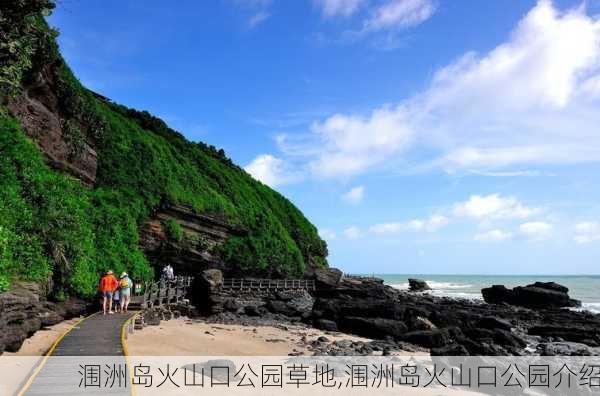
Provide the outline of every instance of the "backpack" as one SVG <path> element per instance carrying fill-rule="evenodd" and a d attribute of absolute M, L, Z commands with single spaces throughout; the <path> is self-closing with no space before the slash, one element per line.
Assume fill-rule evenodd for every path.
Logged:
<path fill-rule="evenodd" d="M 120 288 L 128 288 L 130 287 L 130 283 L 129 278 L 125 278 L 121 279 L 119 284 Z"/>

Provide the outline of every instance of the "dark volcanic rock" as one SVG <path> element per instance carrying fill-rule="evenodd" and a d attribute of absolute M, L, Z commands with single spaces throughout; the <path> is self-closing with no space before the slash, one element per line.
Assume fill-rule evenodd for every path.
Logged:
<path fill-rule="evenodd" d="M 389 287 L 374 279 L 364 278 L 343 278 L 335 288 L 317 289 L 312 322 L 321 328 L 335 323 L 340 330 L 378 339 L 395 339 L 429 348 L 435 348 L 435 354 L 504 355 L 516 355 L 524 353 L 524 348 L 530 343 L 534 344 L 540 340 L 532 336 L 541 336 L 547 339 L 573 341 L 593 347 L 600 344 L 600 315 L 562 309 L 537 307 L 533 309 L 501 303 L 506 301 L 506 296 L 513 296 L 513 291 L 502 286 L 496 286 L 486 289 L 487 300 L 493 300 L 499 304 L 490 304 L 468 300 L 444 298 L 402 291 Z M 542 289 L 542 295 L 565 294 L 564 288 L 555 284 L 538 283 L 523 288 L 532 293 Z"/>
<path fill-rule="evenodd" d="M 321 287 L 332 288 L 336 287 L 339 283 L 343 275 L 342 271 L 336 268 L 316 268 L 314 271 L 314 278 L 317 286 Z"/>
<path fill-rule="evenodd" d="M 448 329 L 437 329 L 431 330 L 416 331 L 408 333 L 404 335 L 403 340 L 414 344 L 424 346 L 429 348 L 442 347 L 453 343 L 454 341 L 453 337 Z"/>
<path fill-rule="evenodd" d="M 267 312 L 267 311 L 264 307 L 252 305 L 250 305 L 244 307 L 244 313 L 249 316 L 253 316 L 257 317 L 260 316 L 264 316 Z"/>
<path fill-rule="evenodd" d="M 571 323 L 560 323 L 544 324 L 531 327 L 528 332 L 532 335 L 537 335 L 547 337 L 559 337 L 565 340 L 582 343 L 594 347 L 600 347 L 600 329 L 598 321 L 595 323 L 575 325 Z"/>
<path fill-rule="evenodd" d="M 306 291 L 276 292 L 262 291 L 249 293 L 216 288 L 208 299 L 213 305 L 213 318 L 224 323 L 238 323 L 274 325 L 278 323 L 305 321 L 318 328 L 330 331 L 342 331 L 375 339 L 383 343 L 403 343 L 403 348 L 408 348 L 412 345 L 432 349 L 432 355 L 517 355 L 528 353 L 525 349 L 528 345 L 534 346 L 539 343 L 568 342 L 584 344 L 591 348 L 592 354 L 600 353 L 593 347 L 600 346 L 600 315 L 563 309 L 538 307 L 534 309 L 505 303 L 508 296 L 513 299 L 515 292 L 502 286 L 495 286 L 484 291 L 486 296 L 499 304 L 489 304 L 479 301 L 445 298 L 399 290 L 386 285 L 379 279 L 366 277 L 353 277 L 337 279 L 338 271 L 322 271 L 322 283 L 310 296 Z M 342 354 L 346 353 L 369 354 L 373 352 L 388 353 L 394 349 L 390 346 L 375 347 L 360 345 L 351 346 L 342 342 L 334 348 L 318 349 L 324 354 Z M 564 288 L 557 284 L 538 283 L 521 288 L 532 294 L 541 289 L 544 296 L 566 293 Z M 571 353 L 583 353 L 576 348 Z M 552 353 L 550 347 L 543 353 Z"/>
<path fill-rule="evenodd" d="M 267 310 L 268 308 L 271 312 L 276 313 L 282 314 L 288 316 L 293 316 L 296 312 L 294 309 L 289 306 L 286 302 L 278 300 L 270 300 L 267 304 Z"/>
<path fill-rule="evenodd" d="M 562 285 L 558 284 L 554 282 L 536 282 L 527 286 L 530 287 L 536 287 L 545 289 L 552 290 L 563 293 L 568 293 L 569 289 L 566 287 Z"/>
<path fill-rule="evenodd" d="M 469 356 L 469 354 L 465 347 L 459 344 L 454 343 L 452 344 L 440 347 L 431 348 L 430 353 L 433 356 Z"/>
<path fill-rule="evenodd" d="M 482 289 L 482 294 L 484 299 L 486 303 L 493 304 L 512 303 L 513 294 L 512 290 L 507 288 L 503 285 L 494 285 L 490 287 Z"/>
<path fill-rule="evenodd" d="M 419 292 L 429 290 L 431 289 L 425 280 L 410 278 L 408 279 L 409 285 L 409 290 L 415 292 Z"/>
<path fill-rule="evenodd" d="M 573 307 L 580 306 L 580 302 L 569 297 L 568 292 L 568 288 L 553 282 L 536 282 L 536 283 L 521 287 L 521 286 L 509 289 L 502 285 L 495 285 L 489 288 L 482 289 L 482 293 L 485 301 L 491 304 L 500 304 L 504 303 L 514 305 L 532 308 L 550 308 Z"/>
<path fill-rule="evenodd" d="M 580 343 L 570 342 L 549 342 L 537 345 L 537 352 L 542 356 L 588 356 L 597 355 L 600 351 L 596 351 L 586 345 Z"/>
<path fill-rule="evenodd" d="M 147 309 L 145 310 L 143 315 L 144 319 L 144 324 L 152 326 L 159 326 L 162 319 L 162 316 L 158 309 L 154 309 L 150 308 L 152 309 Z"/>
<path fill-rule="evenodd" d="M 553 288 L 548 288 L 537 286 L 529 285 L 525 287 L 517 287 L 513 289 L 515 296 L 515 304 L 518 305 L 535 308 L 549 308 L 572 307 L 576 307 L 582 305 L 579 301 L 571 299 L 567 293 L 563 291 L 559 291 Z"/>
<path fill-rule="evenodd" d="M 283 300 L 291 311 L 291 316 L 299 316 L 303 318 L 307 318 L 311 316 L 314 303 L 313 297 L 305 290 L 295 290 L 291 292 L 280 292 L 275 295 L 270 301 L 274 301 Z"/>
<path fill-rule="evenodd" d="M 365 337 L 382 339 L 389 336 L 399 339 L 407 332 L 408 328 L 402 321 L 390 319 L 374 318 L 348 317 L 341 319 L 340 328 Z"/>
<path fill-rule="evenodd" d="M 490 316 L 486 316 L 481 318 L 478 322 L 478 326 L 483 328 L 490 329 L 501 329 L 505 330 L 510 331 L 512 327 L 513 327 L 511 323 L 505 320 L 496 317 Z"/>
<path fill-rule="evenodd" d="M 333 321 L 325 319 L 319 319 L 314 322 L 315 327 L 326 331 L 338 331 L 338 329 L 337 324 Z"/>
<path fill-rule="evenodd" d="M 217 269 L 209 269 L 201 272 L 201 279 L 205 282 L 208 287 L 212 288 L 216 288 L 221 286 L 223 282 L 223 275 L 221 271 Z"/>
<path fill-rule="evenodd" d="M 14 286 L 10 292 L 0 293 L 0 353 L 4 351 L 14 352 L 18 351 L 24 340 L 32 335 L 42 327 L 54 325 L 65 319 L 82 314 L 86 310 L 83 302 L 70 300 L 60 303 L 53 303 L 46 301 L 45 292 L 37 283 L 21 283 Z"/>
<path fill-rule="evenodd" d="M 498 344 L 513 350 L 516 350 L 527 347 L 527 342 L 521 338 L 514 334 L 508 330 L 499 329 L 495 329 L 493 335 L 494 343 Z"/>

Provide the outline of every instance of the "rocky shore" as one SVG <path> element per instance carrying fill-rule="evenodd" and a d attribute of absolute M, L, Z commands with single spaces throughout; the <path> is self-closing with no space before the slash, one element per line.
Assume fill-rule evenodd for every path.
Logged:
<path fill-rule="evenodd" d="M 600 355 L 600 315 L 571 309 L 579 303 L 568 296 L 568 289 L 554 283 L 537 283 L 511 289 L 496 285 L 482 291 L 486 302 L 441 297 L 415 292 L 425 290 L 419 281 L 413 291 L 403 291 L 385 285 L 381 279 L 370 277 L 343 277 L 341 271 L 331 268 L 315 270 L 311 276 L 316 286 L 314 290 L 259 290 L 251 289 L 239 290 L 223 287 L 223 276 L 220 270 L 207 270 L 198 275 L 191 297 L 192 304 L 146 309 L 143 314 L 145 325 L 160 325 L 161 321 L 185 317 L 215 325 L 240 325 L 244 327 L 266 327 L 284 331 L 300 327 L 319 329 L 325 337 L 302 340 L 304 351 L 319 355 L 389 355 L 404 351 L 437 355 Z M 16 352 L 25 339 L 41 328 L 84 313 L 87 307 L 83 301 L 71 300 L 59 303 L 48 301 L 43 290 L 36 284 L 23 283 L 0 295 L 0 351 Z M 335 334 L 347 334 L 364 338 L 360 340 L 335 339 Z"/>
<path fill-rule="evenodd" d="M 398 290 L 384 284 L 380 278 L 344 278 L 338 269 L 317 269 L 313 276 L 317 285 L 316 291 L 295 290 L 291 291 L 234 291 L 221 289 L 222 276 L 218 270 L 206 270 L 200 278 L 201 285 L 196 290 L 196 303 L 203 317 L 216 323 L 262 324 L 273 325 L 284 323 L 305 323 L 326 331 L 338 331 L 378 340 L 374 347 L 342 348 L 341 352 L 332 348 L 320 351 L 325 354 L 367 354 L 378 351 L 406 350 L 409 345 L 429 349 L 432 355 L 600 355 L 600 315 L 563 308 L 577 305 L 576 301 L 569 298 L 566 289 L 560 285 L 538 283 L 511 290 L 496 286 L 484 293 L 490 303 L 459 299 L 436 297 L 431 295 Z M 498 290 L 504 290 L 509 299 L 489 298 Z"/>

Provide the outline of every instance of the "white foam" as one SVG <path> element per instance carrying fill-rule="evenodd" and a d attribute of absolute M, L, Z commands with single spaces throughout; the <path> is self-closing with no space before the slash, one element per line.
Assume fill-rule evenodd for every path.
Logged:
<path fill-rule="evenodd" d="M 470 284 L 462 284 L 446 282 L 439 282 L 428 280 L 425 281 L 433 290 L 444 289 L 462 289 L 471 288 L 474 286 Z M 409 288 L 409 283 L 405 283 L 397 284 L 390 284 L 389 286 L 399 289 L 404 290 Z"/>
<path fill-rule="evenodd" d="M 596 302 L 597 303 L 589 303 L 583 302 L 581 308 L 578 308 L 578 310 L 583 310 L 591 312 L 596 314 L 600 314 L 600 303 Z"/>
<path fill-rule="evenodd" d="M 433 289 L 457 289 L 472 288 L 473 286 L 474 285 L 468 284 L 463 284 L 447 282 L 439 282 L 427 280 L 427 284 Z"/>
<path fill-rule="evenodd" d="M 480 292 L 468 292 L 454 291 L 457 290 L 473 288 L 475 287 L 470 284 L 466 284 L 447 282 L 438 282 L 430 280 L 426 280 L 427 284 L 432 288 L 424 293 L 428 293 L 436 296 L 453 298 L 466 299 L 478 301 L 482 301 L 483 297 Z M 572 310 L 579 311 L 588 311 L 596 314 L 600 314 L 600 302 L 583 302 L 582 307 L 576 308 L 572 308 Z M 390 284 L 389 286 L 402 290 L 406 290 L 409 289 L 409 285 L 407 281 L 406 283 Z"/>
<path fill-rule="evenodd" d="M 432 294 L 436 296 L 455 298 L 482 301 L 483 299 L 482 295 L 479 293 L 454 292 L 448 292 L 432 290 Z"/>

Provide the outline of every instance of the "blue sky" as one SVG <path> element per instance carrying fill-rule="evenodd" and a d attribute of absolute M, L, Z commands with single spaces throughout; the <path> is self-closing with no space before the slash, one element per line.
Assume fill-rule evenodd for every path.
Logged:
<path fill-rule="evenodd" d="M 291 199 L 318 228 L 330 247 L 330 263 L 349 272 L 402 273 L 548 274 L 600 273 L 600 130 L 600 2 L 546 1 L 355 0 L 268 0 L 160 1 L 64 0 L 48 20 L 62 32 L 59 41 L 65 58 L 86 86 L 130 107 L 148 110 L 194 141 L 201 140 L 222 148 L 238 164 Z"/>

